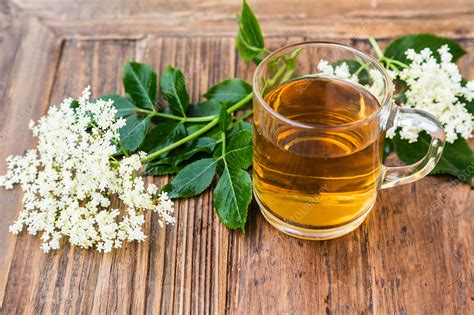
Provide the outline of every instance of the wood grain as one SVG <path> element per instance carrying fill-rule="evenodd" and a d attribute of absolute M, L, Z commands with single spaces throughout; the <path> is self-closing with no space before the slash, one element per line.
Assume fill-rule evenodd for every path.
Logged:
<path fill-rule="evenodd" d="M 212 206 L 212 194 L 207 192 L 196 198 L 176 201 L 177 224 L 160 229 L 156 216 L 147 213 L 145 230 L 148 237 L 146 242 L 130 244 L 107 255 L 68 246 L 49 254 L 42 253 L 38 238 L 23 233 L 17 237 L 8 233 L 8 226 L 15 218 L 21 206 L 21 192 L 0 190 L 0 269 L 0 313 L 5 314 L 143 314 L 260 314 L 470 314 L 474 313 L 474 214 L 474 195 L 469 187 L 448 177 L 428 177 L 414 184 L 381 191 L 375 207 L 364 224 L 353 233 L 333 241 L 313 242 L 294 239 L 277 232 L 266 223 L 255 204 L 251 205 L 246 233 L 228 231 L 218 220 Z M 76 96 L 90 83 L 95 96 L 112 92 L 123 93 L 120 76 L 123 63 L 132 59 L 148 63 L 161 72 L 170 64 L 184 69 L 192 101 L 196 101 L 207 88 L 223 79 L 236 76 L 250 80 L 255 66 L 243 63 L 234 50 L 235 15 L 241 3 L 235 0 L 224 3 L 216 1 L 139 1 L 133 6 L 124 2 L 68 1 L 28 1 L 0 2 L 0 174 L 5 172 L 5 156 L 21 153 L 35 143 L 27 128 L 28 121 L 44 115 L 49 104 L 58 104 L 65 96 Z M 370 51 L 365 37 L 373 34 L 384 46 L 395 35 L 410 32 L 434 32 L 455 38 L 472 53 L 461 60 L 460 65 L 465 76 L 473 78 L 474 35 L 472 25 L 472 1 L 363 1 L 324 1 L 303 1 L 296 5 L 283 1 L 250 1 L 263 22 L 269 48 L 274 49 L 291 42 L 312 39 L 336 40 Z M 161 187 L 169 178 L 147 178 Z"/>

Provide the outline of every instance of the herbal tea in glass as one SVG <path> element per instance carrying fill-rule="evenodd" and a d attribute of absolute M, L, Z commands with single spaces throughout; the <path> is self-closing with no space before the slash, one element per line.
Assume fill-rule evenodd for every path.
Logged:
<path fill-rule="evenodd" d="M 379 190 L 418 180 L 429 173 L 441 156 L 445 138 L 441 123 L 430 114 L 416 109 L 398 107 L 391 98 L 393 90 L 391 79 L 381 64 L 371 56 L 355 48 L 336 43 L 322 42 L 305 42 L 288 46 L 277 50 L 260 63 L 255 72 L 253 81 L 254 139 L 254 194 L 261 211 L 269 223 L 281 231 L 296 237 L 319 240 L 338 237 L 350 232 L 363 222 L 374 205 Z M 419 127 L 428 132 L 432 138 L 427 154 L 417 163 L 401 167 L 387 167 L 382 164 L 383 147 L 385 134 L 388 129 L 396 126 Z"/>
<path fill-rule="evenodd" d="M 355 129 L 326 132 L 308 132 L 289 125 L 279 127 L 269 140 L 256 120 L 255 142 L 259 145 L 255 148 L 254 167 L 255 188 L 261 202 L 269 208 L 277 216 L 298 225 L 315 227 L 332 227 L 350 222 L 374 202 L 381 168 L 383 137 L 378 137 L 374 124 L 367 124 Z M 315 126 L 336 126 L 350 123 L 363 119 L 381 108 L 376 98 L 360 85 L 339 79 L 314 76 L 300 78 L 284 83 L 270 91 L 265 98 L 266 103 L 276 112 L 291 120 Z"/>

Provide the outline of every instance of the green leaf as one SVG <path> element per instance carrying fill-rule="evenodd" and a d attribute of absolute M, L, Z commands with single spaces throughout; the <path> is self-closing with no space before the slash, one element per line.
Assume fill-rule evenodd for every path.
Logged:
<path fill-rule="evenodd" d="M 236 47 L 241 57 L 247 62 L 253 60 L 257 64 L 261 62 L 266 55 L 266 51 L 264 48 L 264 39 L 259 22 L 254 13 L 244 0 L 242 8 L 241 14 L 237 15 L 237 19 L 239 27 L 239 31 L 236 38 Z"/>
<path fill-rule="evenodd" d="M 166 164 L 159 164 L 149 163 L 146 168 L 144 172 L 141 174 L 144 176 L 160 176 L 172 174 L 176 174 L 178 172 L 183 168 L 179 166 L 170 165 Z"/>
<path fill-rule="evenodd" d="M 442 156 L 440 160 L 434 169 L 430 174 L 450 174 L 456 177 L 462 181 L 471 184 L 472 182 L 472 176 L 474 176 L 474 155 L 468 143 L 463 138 L 459 138 L 452 143 L 446 143 Z M 424 156 L 428 149 L 430 141 L 430 137 L 423 131 L 419 136 L 417 143 L 408 143 L 408 141 L 401 139 L 398 134 L 393 140 L 395 150 L 399 158 L 404 162 L 408 164 L 414 163 L 421 159 Z"/>
<path fill-rule="evenodd" d="M 177 165 L 189 159 L 198 153 L 206 153 L 211 154 L 214 150 L 217 143 L 216 139 L 208 137 L 202 137 L 191 143 L 188 147 L 179 148 L 170 152 L 169 156 L 161 160 L 160 159 L 160 163 L 165 163 L 171 165 Z"/>
<path fill-rule="evenodd" d="M 219 116 L 219 122 L 218 122 L 220 130 L 223 132 L 225 132 L 229 125 L 231 120 L 231 117 L 226 108 L 226 104 L 222 104 Z"/>
<path fill-rule="evenodd" d="M 453 61 L 455 62 L 467 52 L 462 47 L 451 39 L 437 36 L 432 34 L 416 34 L 412 35 L 408 35 L 399 37 L 390 43 L 388 47 L 385 50 L 384 54 L 385 56 L 402 62 L 408 64 L 410 63 L 405 54 L 406 50 L 410 48 L 415 50 L 418 54 L 423 48 L 430 48 L 434 55 L 439 61 L 439 55 L 437 51 L 441 46 L 446 45 L 450 48 L 450 51 L 453 56 Z"/>
<path fill-rule="evenodd" d="M 201 193 L 209 187 L 215 174 L 216 170 L 217 161 L 212 158 L 206 158 L 194 162 L 183 168 L 166 188 L 165 191 L 167 191 L 170 198 L 192 197 Z"/>
<path fill-rule="evenodd" d="M 188 117 L 201 117 L 218 115 L 220 112 L 221 104 L 215 100 L 211 99 L 201 103 L 192 105 L 189 105 L 187 112 Z"/>
<path fill-rule="evenodd" d="M 127 62 L 124 66 L 122 77 L 126 95 L 136 106 L 154 111 L 157 95 L 157 73 L 148 65 L 135 62 Z"/>
<path fill-rule="evenodd" d="M 128 152 L 132 152 L 136 150 L 142 143 L 145 138 L 149 125 L 149 117 L 144 118 L 137 116 L 133 115 L 126 118 L 126 125 L 120 129 L 120 140 L 122 145 Z"/>
<path fill-rule="evenodd" d="M 248 207 L 252 196 L 252 184 L 250 176 L 245 170 L 229 168 L 226 163 L 224 169 L 224 170 L 214 191 L 214 205 L 221 222 L 231 229 L 239 229 L 244 230 L 245 225 L 247 218 Z"/>
<path fill-rule="evenodd" d="M 104 95 L 99 98 L 106 101 L 111 100 L 114 102 L 114 107 L 116 108 L 117 112 L 115 116 L 116 118 L 129 116 L 137 111 L 138 108 L 124 97 L 114 94 L 112 94 L 108 95 Z"/>
<path fill-rule="evenodd" d="M 173 113 L 177 115 L 185 116 L 186 111 L 189 104 L 189 96 L 186 87 L 186 83 L 185 78 L 182 72 L 178 69 L 168 66 L 165 72 L 161 76 L 160 86 L 162 94 L 165 96 Z"/>
<path fill-rule="evenodd" d="M 186 130 L 182 122 L 176 121 L 168 121 L 159 123 L 152 129 L 148 133 L 140 149 L 148 153 L 151 153 L 171 144 L 177 140 L 183 138 L 186 134 Z"/>
<path fill-rule="evenodd" d="M 256 64 L 260 63 L 263 59 L 264 50 L 260 48 L 256 48 L 249 45 L 243 37 L 242 32 L 240 30 L 236 38 L 236 47 L 238 51 L 240 56 L 244 59 L 244 61 L 248 62 L 253 60 Z"/>
<path fill-rule="evenodd" d="M 253 126 L 245 121 L 241 121 L 239 122 L 238 122 L 232 127 L 228 133 L 229 137 L 231 137 L 236 133 L 242 130 L 245 130 L 253 134 Z"/>
<path fill-rule="evenodd" d="M 250 46 L 260 48 L 264 48 L 264 38 L 260 26 L 259 22 L 252 10 L 248 5 L 245 0 L 243 2 L 242 10 L 240 16 L 240 24 L 241 28 L 240 31 L 242 36 L 245 40 Z"/>
<path fill-rule="evenodd" d="M 225 156 L 227 163 L 236 168 L 241 168 L 246 169 L 252 164 L 253 152 L 253 148 L 252 133 L 248 131 L 244 130 L 238 132 L 232 136 L 226 149 L 226 156 Z"/>
<path fill-rule="evenodd" d="M 222 104 L 227 104 L 228 108 L 239 101 L 252 92 L 252 87 L 245 81 L 241 79 L 235 78 L 225 80 L 210 88 L 209 91 L 204 94 L 204 98 L 218 102 Z"/>

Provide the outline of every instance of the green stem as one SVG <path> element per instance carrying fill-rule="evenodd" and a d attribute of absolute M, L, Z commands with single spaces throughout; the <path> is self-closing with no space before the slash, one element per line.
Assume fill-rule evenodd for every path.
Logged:
<path fill-rule="evenodd" d="M 236 119 L 233 122 L 232 121 L 228 127 L 228 129 L 234 128 L 233 127 L 238 124 L 239 124 L 244 120 L 252 115 L 253 115 L 253 110 L 250 110 L 246 112 L 241 116 L 233 117 Z"/>
<path fill-rule="evenodd" d="M 142 109 L 138 109 L 135 111 L 142 113 L 144 113 L 152 117 L 155 116 L 179 121 L 184 123 L 191 122 L 207 122 L 211 121 L 217 117 L 219 115 L 214 115 L 199 117 L 184 117 L 163 113 L 154 111 L 150 111 Z"/>
<path fill-rule="evenodd" d="M 110 163 L 112 166 L 117 167 L 120 165 L 120 162 L 119 162 L 115 160 L 111 160 Z"/>
<path fill-rule="evenodd" d="M 268 83 L 269 87 L 272 87 L 276 82 L 280 76 L 284 73 L 286 69 L 286 65 L 284 65 L 278 69 L 277 74 L 276 72 L 272 79 L 268 80 Z"/>
<path fill-rule="evenodd" d="M 235 104 L 228 109 L 227 110 L 227 111 L 229 114 L 233 112 L 241 107 L 247 103 L 252 99 L 252 93 L 247 94 L 245 97 Z M 217 114 L 216 117 L 218 116 Z"/>
<path fill-rule="evenodd" d="M 157 157 L 182 145 L 191 140 L 192 140 L 216 126 L 219 120 L 220 119 L 216 118 L 204 126 L 200 129 L 193 133 L 168 146 L 161 149 L 146 156 L 145 158 L 141 159 L 141 163 L 145 163 Z"/>
<path fill-rule="evenodd" d="M 183 117 L 174 115 L 158 112 L 155 110 L 148 110 L 140 108 L 135 109 L 135 111 L 139 113 L 143 113 L 151 117 L 155 116 L 175 120 L 183 121 L 187 118 Z"/>
<path fill-rule="evenodd" d="M 356 60 L 359 64 L 360 65 L 358 69 L 355 71 L 353 75 L 358 76 L 358 75 L 361 71 L 365 69 L 368 70 L 368 65 L 362 61 L 357 56 Z"/>
<path fill-rule="evenodd" d="M 378 57 L 378 58 L 382 58 L 384 55 L 380 47 L 376 41 L 373 37 L 370 37 L 368 40 L 370 44 L 371 44 L 375 51 Z"/>
<path fill-rule="evenodd" d="M 186 122 L 206 122 L 211 121 L 217 117 L 219 115 L 210 115 L 212 116 L 195 117 L 188 117 L 183 121 Z"/>
<path fill-rule="evenodd" d="M 154 116 L 166 118 L 174 120 L 183 121 L 187 120 L 186 119 L 185 117 L 177 116 L 169 114 L 158 112 L 154 111 L 156 112 L 149 112 L 150 117 L 151 116 Z"/>
<path fill-rule="evenodd" d="M 239 122 L 244 120 L 249 117 L 253 114 L 253 110 L 250 110 L 246 112 L 241 116 L 237 117 L 237 121 L 239 121 Z"/>
<path fill-rule="evenodd" d="M 219 119 L 219 115 L 216 115 L 214 119 L 200 129 L 193 133 L 189 135 L 170 145 L 148 155 L 141 160 L 142 163 L 145 163 L 157 157 L 178 147 L 184 144 L 189 141 L 194 139 L 208 131 L 218 124 Z M 250 93 L 227 110 L 228 113 L 231 113 L 238 109 L 244 105 L 252 99 L 252 93 Z"/>
<path fill-rule="evenodd" d="M 225 132 L 221 132 L 221 136 L 222 148 L 222 152 L 221 157 L 223 158 L 225 156 L 226 150 L 226 136 Z"/>
<path fill-rule="evenodd" d="M 265 48 L 263 48 L 263 50 L 266 54 L 270 54 L 273 52 Z"/>
<path fill-rule="evenodd" d="M 399 70 L 395 65 L 391 64 L 387 67 L 388 69 L 391 68 L 396 72 L 400 71 Z"/>
<path fill-rule="evenodd" d="M 386 62 L 391 64 L 400 66 L 401 67 L 405 68 L 409 67 L 408 65 L 404 63 L 394 59 L 389 58 L 385 56 L 383 56 L 379 59 L 382 61 L 386 61 Z"/>

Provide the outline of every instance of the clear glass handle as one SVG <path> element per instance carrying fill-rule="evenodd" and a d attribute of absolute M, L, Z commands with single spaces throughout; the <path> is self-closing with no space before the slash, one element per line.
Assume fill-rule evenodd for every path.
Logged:
<path fill-rule="evenodd" d="M 409 108 L 403 108 L 393 105 L 396 109 L 393 118 L 392 124 L 388 124 L 397 127 L 417 127 L 426 131 L 431 137 L 430 145 L 427 154 L 419 161 L 410 165 L 398 167 L 391 167 L 383 166 L 382 176 L 383 180 L 380 188 L 383 189 L 413 182 L 426 176 L 432 171 L 441 157 L 445 143 L 445 134 L 441 123 L 432 115 L 425 111 Z"/>

